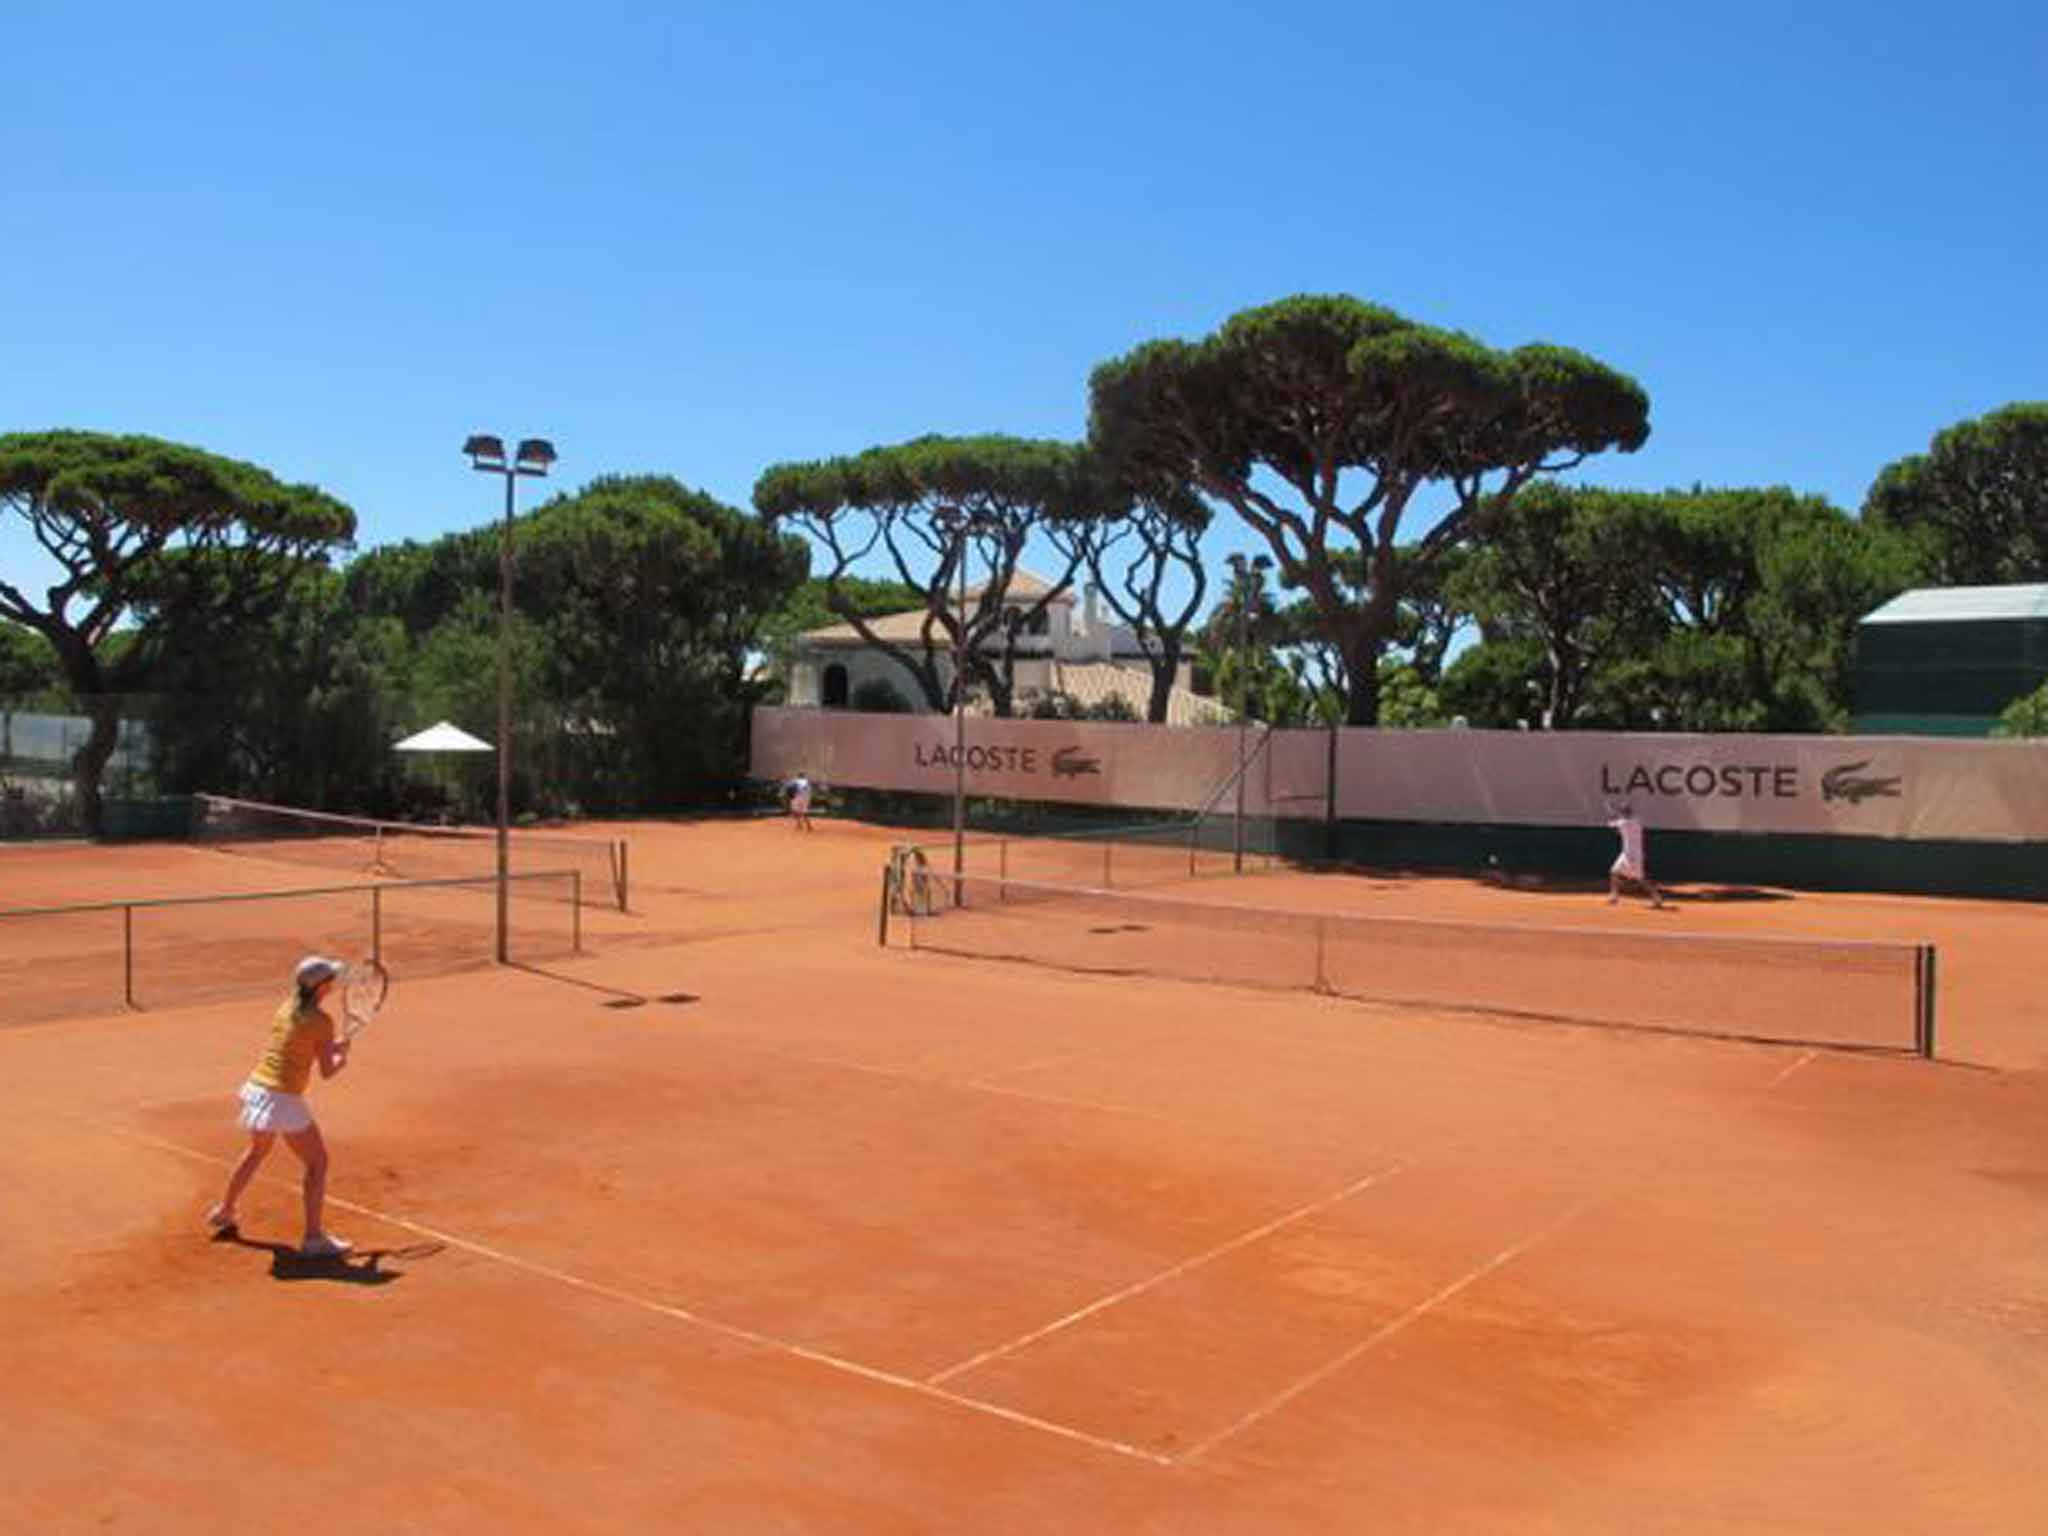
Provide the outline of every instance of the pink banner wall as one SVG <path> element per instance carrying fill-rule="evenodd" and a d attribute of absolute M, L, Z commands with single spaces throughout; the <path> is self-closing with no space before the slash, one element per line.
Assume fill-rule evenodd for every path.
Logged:
<path fill-rule="evenodd" d="M 2026 742 L 1900 737 L 1748 736 L 1345 729 L 1336 733 L 1336 813 L 1341 819 L 1491 824 L 1590 825 L 1605 821 L 1607 801 L 1626 798 L 1650 827 L 1978 841 L 2048 841 L 2048 748 Z M 970 795 L 1195 811 L 1226 788 L 1239 758 L 1236 729 L 970 718 L 966 723 L 966 786 Z M 955 780 L 953 718 L 762 708 L 753 717 L 753 772 L 778 779 L 803 770 L 826 784 L 951 794 Z M 1277 732 L 1261 751 L 1262 731 L 1252 731 L 1246 802 L 1253 814 L 1321 819 L 1326 813 L 1332 733 L 1319 730 Z"/>

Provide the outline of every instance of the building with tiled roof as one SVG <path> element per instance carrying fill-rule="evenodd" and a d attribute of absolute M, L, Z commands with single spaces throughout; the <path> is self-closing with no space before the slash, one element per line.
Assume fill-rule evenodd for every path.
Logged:
<path fill-rule="evenodd" d="M 1133 631 L 1104 617 L 1092 586 L 1078 600 L 1070 590 L 1051 597 L 1036 615 L 1026 619 L 1051 589 L 1049 584 L 1021 570 L 1013 576 L 1005 593 L 1005 607 L 1026 625 L 1016 637 L 1014 709 L 1022 715 L 1043 699 L 1064 695 L 1082 705 L 1098 706 L 1111 696 L 1121 697 L 1142 720 L 1149 706 L 1153 672 Z M 846 622 L 811 630 L 799 636 L 788 669 L 786 703 L 797 707 L 848 708 L 866 686 L 885 683 L 914 714 L 929 711 L 921 686 L 899 662 Z M 929 638 L 941 678 L 950 682 L 953 657 L 944 631 L 922 607 L 866 620 L 875 636 L 917 655 Z M 1169 702 L 1168 724 L 1214 723 L 1227 715 L 1215 702 L 1195 695 L 1189 685 L 1190 664 L 1184 660 Z M 970 696 L 969 709 L 987 711 L 988 700 Z M 985 654 L 1000 654 L 1000 642 L 990 639 L 983 644 Z M 970 606 L 980 598 L 983 588 L 969 588 Z"/>

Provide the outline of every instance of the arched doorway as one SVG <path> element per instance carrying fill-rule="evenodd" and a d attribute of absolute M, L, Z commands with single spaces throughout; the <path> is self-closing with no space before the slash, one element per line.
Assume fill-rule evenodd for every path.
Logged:
<path fill-rule="evenodd" d="M 824 668 L 822 683 L 822 706 L 828 708 L 846 708 L 849 697 L 849 681 L 847 669 L 843 664 L 833 663 Z"/>

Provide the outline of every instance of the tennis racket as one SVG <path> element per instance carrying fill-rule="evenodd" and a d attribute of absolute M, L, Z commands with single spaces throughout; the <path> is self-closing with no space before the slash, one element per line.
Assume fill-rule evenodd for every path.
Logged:
<path fill-rule="evenodd" d="M 349 964 L 344 970 L 342 982 L 342 999 L 344 1016 L 343 1039 L 351 1039 L 368 1027 L 385 1003 L 390 991 L 390 975 L 375 959 L 365 959 Z"/>

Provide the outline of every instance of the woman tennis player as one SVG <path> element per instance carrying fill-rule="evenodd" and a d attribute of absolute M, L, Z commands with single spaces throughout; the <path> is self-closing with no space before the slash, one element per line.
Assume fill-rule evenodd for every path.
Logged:
<path fill-rule="evenodd" d="M 310 955 L 296 967 L 294 991 L 279 1004 L 263 1055 L 240 1091 L 240 1122 L 250 1133 L 249 1146 L 232 1172 L 222 1199 L 207 1215 L 208 1224 L 217 1230 L 235 1228 L 239 1198 L 281 1135 L 303 1165 L 304 1234 L 300 1252 L 311 1257 L 335 1257 L 349 1252 L 351 1244 L 325 1231 L 322 1218 L 328 1161 L 327 1148 L 303 1096 L 316 1063 L 323 1078 L 335 1077 L 347 1064 L 349 1045 L 321 1004 L 344 969 L 340 962 Z"/>

